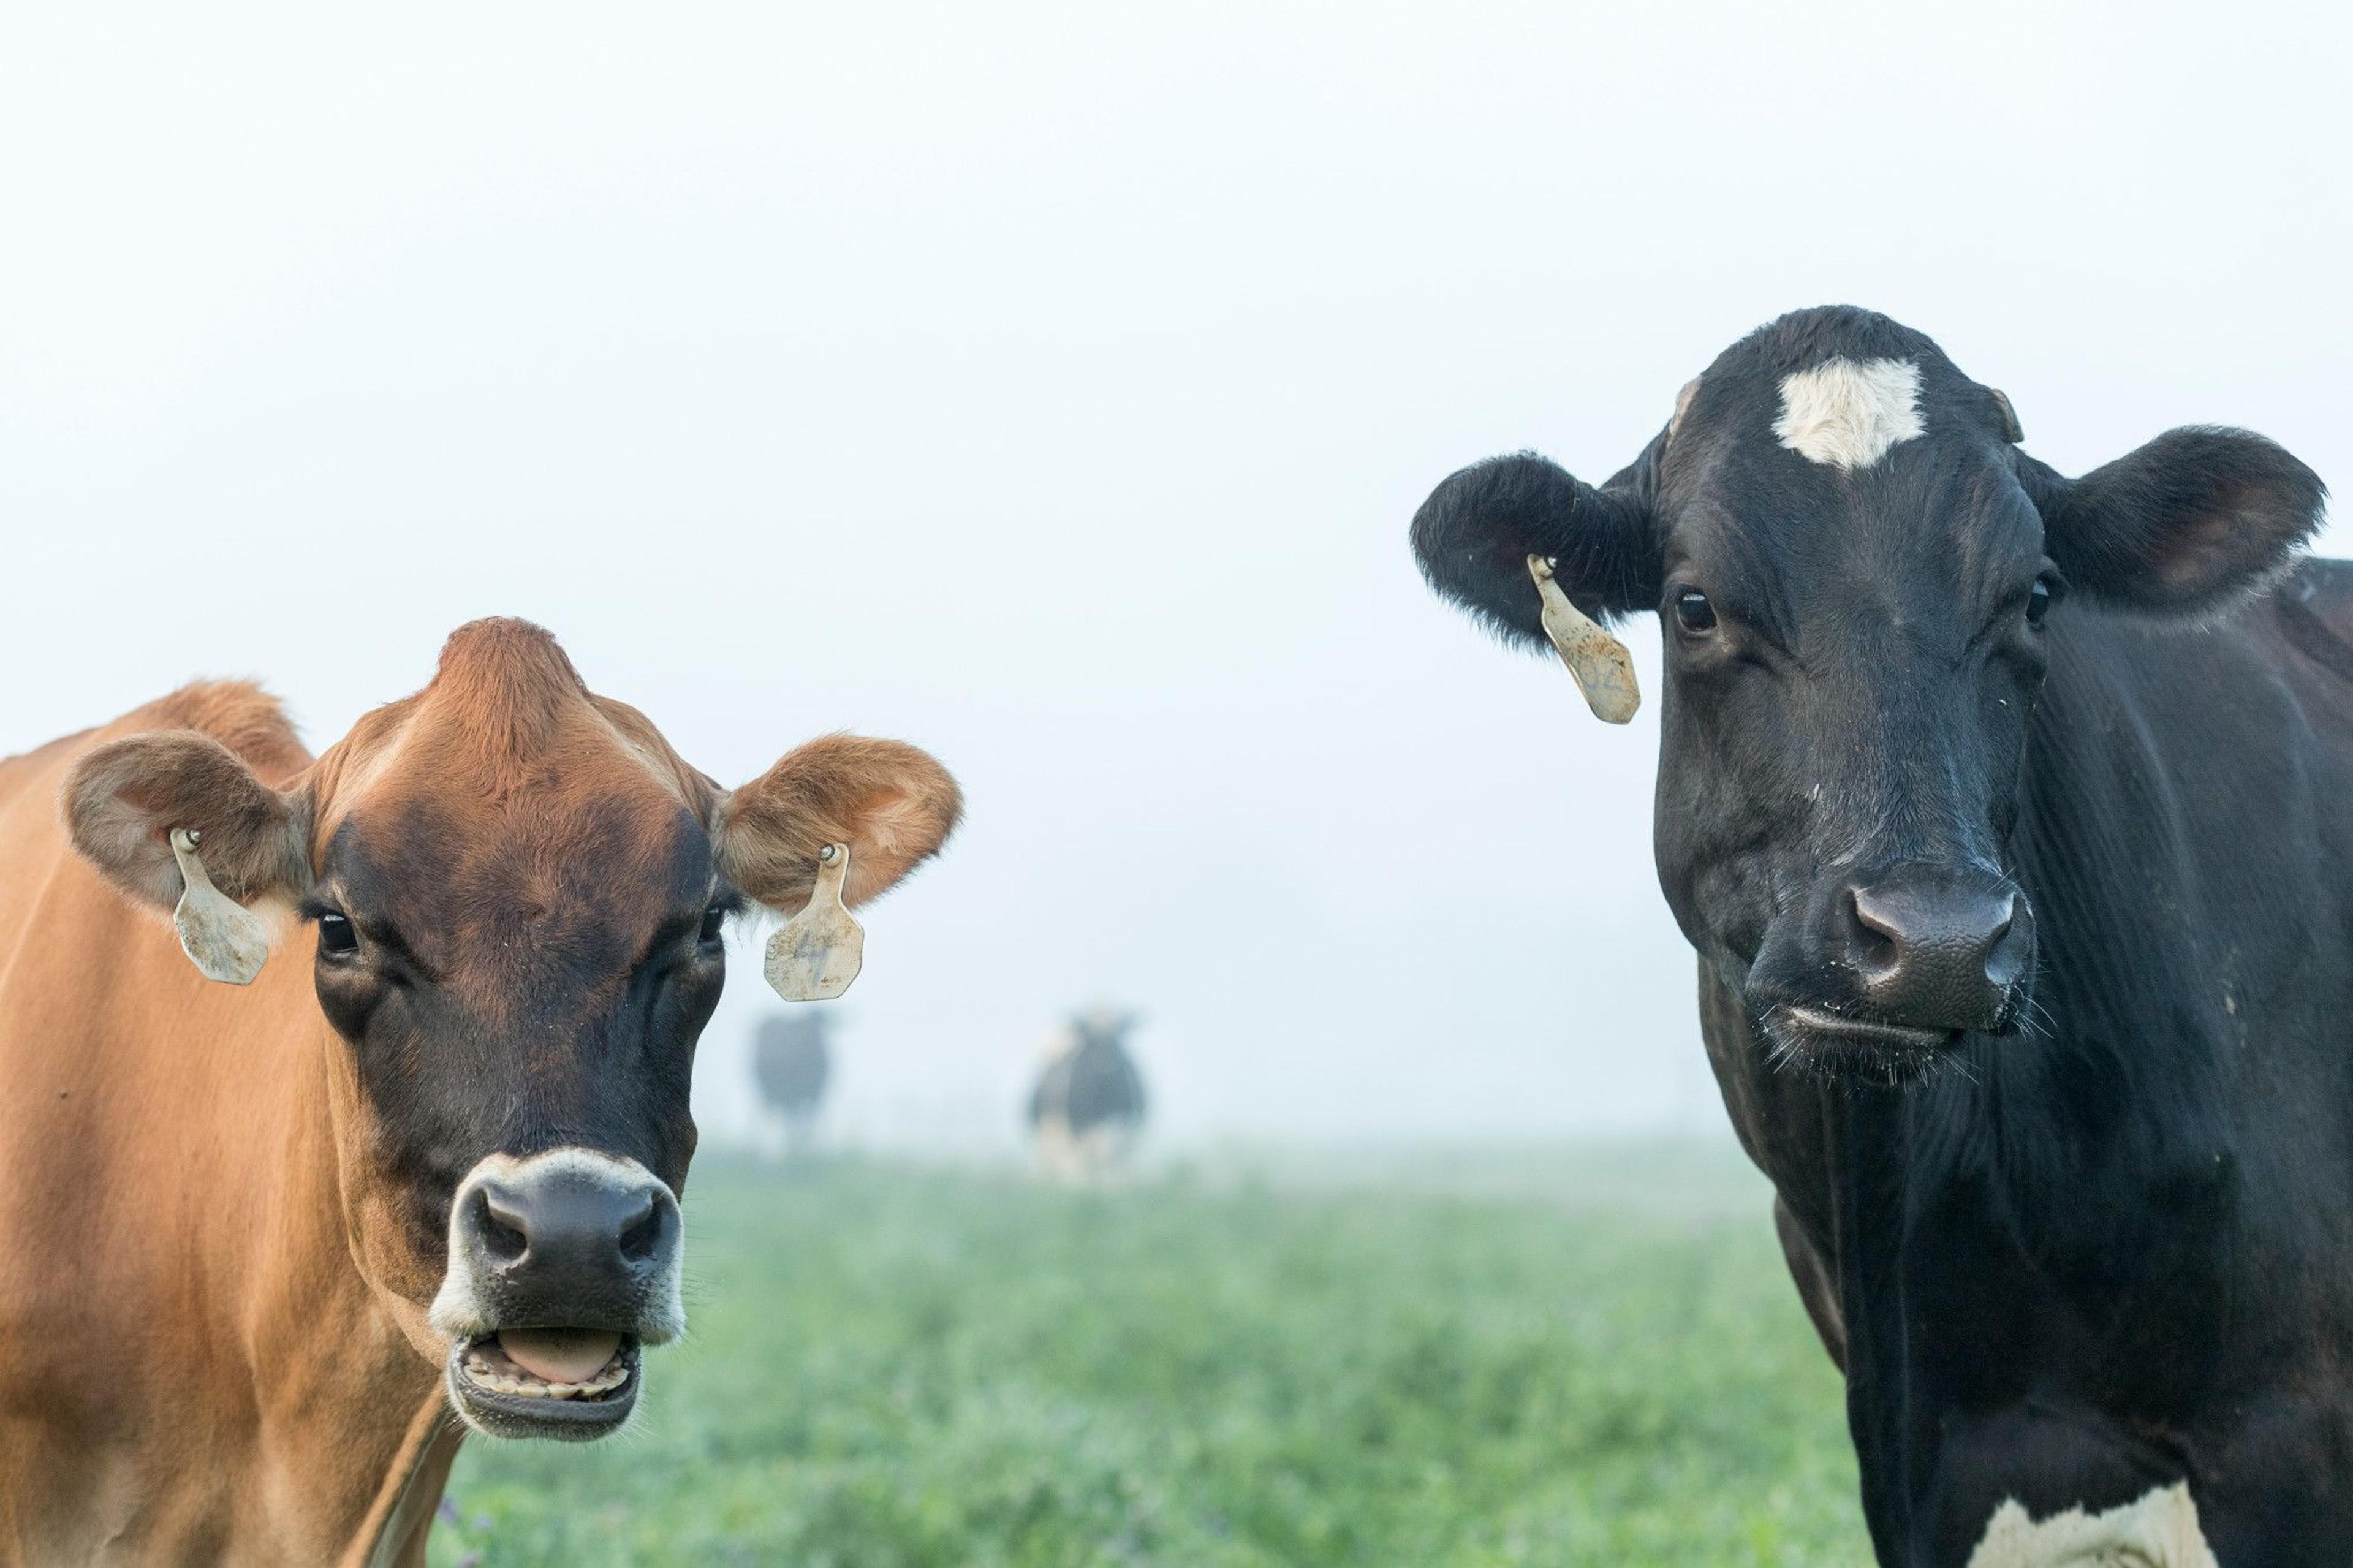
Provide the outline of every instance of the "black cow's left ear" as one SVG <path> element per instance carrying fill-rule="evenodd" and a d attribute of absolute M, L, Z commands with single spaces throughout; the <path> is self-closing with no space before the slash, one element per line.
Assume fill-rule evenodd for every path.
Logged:
<path fill-rule="evenodd" d="M 2046 551 L 2073 584 L 2106 599 L 2153 610 L 2196 612 L 2262 580 L 2318 526 L 2327 490 L 2316 473 L 2277 444 L 2248 431 L 2193 426 L 2168 432 L 2131 453 L 2073 480 L 2021 454 L 2019 475 L 2045 519 Z"/>

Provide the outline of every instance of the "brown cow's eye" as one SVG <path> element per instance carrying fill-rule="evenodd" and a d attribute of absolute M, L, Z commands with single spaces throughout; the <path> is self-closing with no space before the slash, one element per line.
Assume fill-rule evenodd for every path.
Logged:
<path fill-rule="evenodd" d="M 703 912 L 699 939 L 704 944 L 715 943 L 721 939 L 727 912 L 726 907 L 713 904 Z"/>
<path fill-rule="evenodd" d="M 1693 633 L 1703 633 L 1714 629 L 1717 624 L 1717 617 L 1707 596 L 1698 590 L 1686 588 L 1678 594 L 1675 603 L 1677 618 L 1683 629 Z"/>
<path fill-rule="evenodd" d="M 342 956 L 356 951 L 358 939 L 350 921 L 342 914 L 323 913 L 318 919 L 318 948 L 322 955 Z"/>

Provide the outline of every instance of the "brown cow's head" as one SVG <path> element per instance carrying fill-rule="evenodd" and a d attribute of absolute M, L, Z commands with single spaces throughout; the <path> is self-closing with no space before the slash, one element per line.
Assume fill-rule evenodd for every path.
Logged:
<path fill-rule="evenodd" d="M 144 732 L 93 750 L 67 782 L 64 805 L 76 847 L 128 892 L 168 908 L 183 889 L 167 836 L 175 826 L 198 829 L 205 868 L 231 900 L 292 904 L 315 926 L 315 995 L 341 1041 L 332 1096 L 346 1221 L 361 1268 L 421 1345 L 444 1348 L 452 1402 L 476 1426 L 497 1435 L 590 1437 L 617 1427 L 635 1402 L 638 1346 L 681 1333 L 679 1193 L 696 1142 L 688 1093 L 695 1045 L 723 987 L 724 922 L 754 904 L 789 916 L 809 900 L 823 845 L 849 847 L 849 901 L 878 895 L 941 847 L 961 811 L 957 786 L 931 756 L 901 743 L 834 735 L 807 743 L 732 794 L 683 763 L 642 714 L 589 692 L 550 636 L 522 622 L 492 619 L 454 633 L 429 687 L 369 715 L 308 769 L 271 788 L 219 742 L 187 730 Z"/>

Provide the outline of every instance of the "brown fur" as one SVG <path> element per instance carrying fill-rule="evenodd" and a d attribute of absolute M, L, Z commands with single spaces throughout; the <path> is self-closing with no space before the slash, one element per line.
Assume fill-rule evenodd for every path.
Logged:
<path fill-rule="evenodd" d="M 198 831 L 206 870 L 226 894 L 244 901 L 274 894 L 298 898 L 307 881 L 299 798 L 282 795 L 256 775 L 290 778 L 311 762 L 274 699 L 249 683 L 197 683 L 131 714 L 110 729 L 134 731 L 94 748 L 75 769 L 60 795 L 60 807 L 76 847 L 135 899 L 168 910 L 181 895 L 182 880 L 167 836 L 176 826 Z"/>
<path fill-rule="evenodd" d="M 852 852 L 844 900 L 855 906 L 887 889 L 943 845 L 961 816 L 962 795 L 953 778 L 928 755 L 902 742 L 835 734 L 806 743 L 727 798 L 723 816 L 721 866 L 738 887 L 759 902 L 790 915 L 805 905 L 814 888 L 818 852 L 828 842 L 845 843 Z"/>
<path fill-rule="evenodd" d="M 461 627 L 425 690 L 367 715 L 313 764 L 271 700 L 251 686 L 194 686 L 97 730 L 0 763 L 0 1562 L 351 1563 L 387 1531 L 383 1563 L 423 1563 L 424 1530 L 457 1440 L 438 1417 L 441 1343 L 425 1320 L 442 1245 L 403 1178 L 399 1121 L 322 1010 L 306 926 L 247 988 L 206 982 L 180 953 L 170 930 L 121 895 L 168 906 L 179 889 L 163 833 L 196 826 L 208 871 L 237 897 L 301 892 L 342 827 L 385 849 L 406 939 L 487 998 L 543 984 L 547 972 L 601 985 L 600 954 L 641 940 L 664 865 L 635 847 L 719 824 L 715 859 L 784 908 L 822 841 L 852 841 L 865 895 L 937 848 L 955 817 L 955 787 L 927 756 L 896 743 L 830 738 L 800 749 L 732 802 L 632 710 L 592 696 L 547 634 L 516 621 Z M 575 943 L 561 971 L 498 970 L 521 919 L 537 949 Z M 561 1084 L 554 1057 L 519 1082 Z M 434 886 L 403 884 L 402 867 L 427 868 Z"/>

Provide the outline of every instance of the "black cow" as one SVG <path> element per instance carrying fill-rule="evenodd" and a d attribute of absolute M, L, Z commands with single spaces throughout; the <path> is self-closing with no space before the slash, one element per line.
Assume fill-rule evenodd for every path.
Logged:
<path fill-rule="evenodd" d="M 1124 1042 L 1135 1019 L 1107 1009 L 1095 1009 L 1073 1017 L 1059 1036 L 1032 1094 L 1027 1114 L 1042 1166 L 1059 1179 L 1082 1184 L 1101 1180 L 1125 1160 L 1140 1132 L 1147 1110 L 1143 1081 Z"/>
<path fill-rule="evenodd" d="M 754 1037 L 754 1071 L 765 1107 L 781 1122 L 784 1148 L 788 1152 L 806 1152 L 812 1141 L 812 1132 L 831 1075 L 830 1016 L 812 1008 L 763 1018 Z"/>
<path fill-rule="evenodd" d="M 2118 1562 L 2242 1565 L 2353 1562 L 2353 566 L 2295 554 L 2316 523 L 2324 489 L 2304 464 L 2254 434 L 2182 428 L 2074 479 L 2026 455 L 2009 401 L 1963 375 L 1928 338 L 1874 313 L 1838 307 L 1790 314 L 1730 348 L 1679 398 L 1674 417 L 1632 465 L 1597 489 L 1528 453 L 1470 467 L 1441 483 L 1413 521 L 1413 546 L 1433 587 L 1523 643 L 1540 638 L 1536 561 L 1587 616 L 1662 615 L 1665 665 L 1654 847 L 1662 889 L 1698 956 L 1702 1029 L 1738 1136 L 1779 1191 L 1776 1215 L 1792 1275 L 1846 1383 L 1869 1531 L 1883 1564 L 2043 1563 L 2105 1542 Z M 1559 826 L 1563 864 L 1586 829 Z"/>

